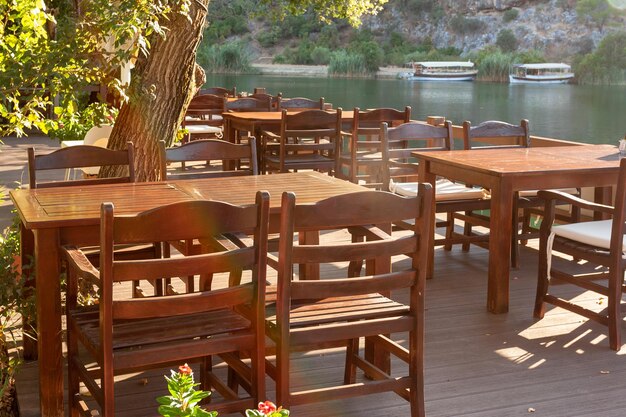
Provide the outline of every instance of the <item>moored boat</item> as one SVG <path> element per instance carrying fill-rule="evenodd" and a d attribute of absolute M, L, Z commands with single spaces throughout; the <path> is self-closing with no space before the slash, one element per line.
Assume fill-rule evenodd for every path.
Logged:
<path fill-rule="evenodd" d="M 566 83 L 575 76 L 573 72 L 572 74 L 570 65 L 562 63 L 538 63 L 534 64 L 519 64 L 513 65 L 509 78 L 510 83 L 553 84 Z"/>
<path fill-rule="evenodd" d="M 413 74 L 408 76 L 406 79 L 420 81 L 471 81 L 475 79 L 478 71 L 474 69 L 474 63 L 467 61 L 426 61 L 422 62 L 413 62 Z"/>

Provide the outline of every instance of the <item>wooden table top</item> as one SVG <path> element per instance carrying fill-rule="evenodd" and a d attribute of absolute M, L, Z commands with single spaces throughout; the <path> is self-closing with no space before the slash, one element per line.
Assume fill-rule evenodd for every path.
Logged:
<path fill-rule="evenodd" d="M 227 112 L 222 114 L 225 119 L 230 119 L 252 121 L 254 120 L 266 122 L 279 122 L 281 119 L 281 111 L 270 111 L 266 112 Z M 342 111 L 342 120 L 352 120 L 354 112 L 353 110 Z M 333 110 L 326 110 L 329 112 L 333 112 Z"/>
<path fill-rule="evenodd" d="M 281 192 L 294 191 L 300 203 L 311 203 L 329 197 L 368 189 L 355 184 L 316 172 L 300 172 L 269 175 L 199 179 L 161 182 L 58 187 L 54 188 L 13 190 L 10 194 L 24 224 L 28 228 L 41 228 L 92 225 L 99 222 L 101 202 L 112 202 L 116 209 L 116 214 L 133 214 L 166 204 L 197 199 L 210 199 L 224 201 L 234 204 L 249 204 L 254 202 L 256 191 L 265 189 L 271 194 L 270 204 L 272 212 L 280 212 Z"/>
<path fill-rule="evenodd" d="M 612 145 L 582 145 L 580 146 L 537 147 L 523 148 L 456 150 L 449 151 L 413 152 L 414 156 L 427 161 L 445 164 L 458 167 L 470 168 L 475 171 L 487 173 L 498 176 L 517 175 L 527 173 L 539 173 L 546 174 L 552 171 L 557 172 L 562 175 L 570 171 L 579 173 L 587 169 L 596 171 L 604 169 L 608 171 L 612 171 L 619 167 L 619 153 L 617 147 Z"/>

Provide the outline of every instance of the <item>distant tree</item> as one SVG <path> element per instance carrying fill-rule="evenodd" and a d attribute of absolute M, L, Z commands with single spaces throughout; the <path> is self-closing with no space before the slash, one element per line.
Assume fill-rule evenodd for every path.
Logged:
<path fill-rule="evenodd" d="M 511 29 L 502 29 L 497 36 L 496 45 L 504 52 L 513 52 L 517 49 L 518 43 L 517 39 Z"/>
<path fill-rule="evenodd" d="M 599 29 L 603 29 L 604 26 L 611 13 L 611 9 L 606 0 L 579 0 L 576 5 L 576 10 L 579 20 L 585 19 L 587 17 L 592 18 L 590 19 L 598 25 Z"/>

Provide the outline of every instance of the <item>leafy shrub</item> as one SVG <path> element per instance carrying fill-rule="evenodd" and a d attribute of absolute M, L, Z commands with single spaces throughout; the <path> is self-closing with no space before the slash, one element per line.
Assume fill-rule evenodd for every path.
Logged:
<path fill-rule="evenodd" d="M 518 17 L 519 12 L 517 9 L 511 8 L 512 9 L 507 9 L 503 14 L 503 21 L 506 22 L 510 22 L 514 20 Z"/>
<path fill-rule="evenodd" d="M 595 52 L 583 56 L 575 62 L 574 69 L 579 83 L 584 84 L 626 84 L 626 32 L 622 31 L 607 35 L 600 43 Z"/>
<path fill-rule="evenodd" d="M 502 29 L 497 36 L 496 45 L 504 52 L 512 52 L 516 50 L 518 45 L 518 41 L 511 29 Z"/>
<path fill-rule="evenodd" d="M 370 40 L 368 41 L 354 43 L 350 45 L 350 50 L 359 54 L 362 55 L 366 68 L 367 72 L 376 72 L 383 63 L 384 59 L 384 52 L 377 42 Z"/>
<path fill-rule="evenodd" d="M 275 45 L 279 42 L 281 38 L 280 31 L 276 29 L 270 29 L 272 30 L 260 32 L 257 36 L 256 39 L 262 47 L 267 48 L 271 47 Z"/>
<path fill-rule="evenodd" d="M 329 49 L 325 47 L 317 46 L 312 50 L 310 55 L 312 63 L 316 65 L 327 65 L 330 61 L 331 53 Z"/>
<path fill-rule="evenodd" d="M 450 26 L 455 33 L 462 34 L 468 34 L 477 32 L 485 29 L 485 23 L 478 19 L 474 18 L 467 18 L 463 15 L 457 14 L 450 21 Z"/>
<path fill-rule="evenodd" d="M 424 13 L 430 13 L 434 6 L 436 2 L 433 0 L 408 0 L 406 3 L 406 10 L 413 14 Z"/>
<path fill-rule="evenodd" d="M 542 52 L 535 50 L 526 50 L 528 51 L 523 51 L 516 54 L 515 59 L 515 63 L 540 63 L 547 62 Z"/>

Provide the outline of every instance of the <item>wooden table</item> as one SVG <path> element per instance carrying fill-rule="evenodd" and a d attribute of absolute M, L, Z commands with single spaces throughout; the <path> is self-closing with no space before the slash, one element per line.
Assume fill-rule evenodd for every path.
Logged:
<path fill-rule="evenodd" d="M 619 159 L 617 147 L 609 145 L 538 147 L 511 149 L 460 150 L 448 151 L 415 152 L 414 156 L 419 160 L 419 175 L 422 180 L 435 185 L 435 177 L 439 176 L 481 186 L 491 190 L 488 282 L 487 309 L 494 313 L 503 313 L 508 311 L 509 297 L 509 263 L 511 247 L 513 197 L 516 191 L 573 187 L 596 187 L 596 201 L 609 204 L 611 195 L 609 186 L 616 184 L 619 168 Z"/>
<path fill-rule="evenodd" d="M 17 209 L 24 228 L 32 230 L 34 234 L 34 246 L 27 244 L 22 247 L 22 257 L 35 253 L 36 265 L 37 314 L 40 404 L 42 416 L 63 416 L 63 370 L 60 285 L 60 246 L 70 244 L 82 246 L 96 244 L 98 240 L 101 202 L 113 202 L 117 214 L 133 214 L 165 204 L 196 199 L 222 200 L 235 204 L 253 203 L 256 190 L 268 190 L 271 195 L 271 229 L 278 230 L 277 220 L 280 210 L 281 195 L 283 191 L 294 191 L 300 203 L 314 202 L 333 196 L 367 189 L 354 184 L 315 172 L 300 172 L 287 174 L 148 183 L 81 186 L 11 191 L 11 197 Z"/>

